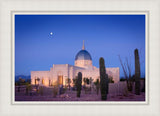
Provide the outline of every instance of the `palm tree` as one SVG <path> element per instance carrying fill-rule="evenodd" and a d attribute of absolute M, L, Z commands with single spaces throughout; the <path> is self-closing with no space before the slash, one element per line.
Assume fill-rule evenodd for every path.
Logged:
<path fill-rule="evenodd" d="M 87 82 L 87 79 L 85 77 L 83 78 L 84 86 L 85 86 Z"/>
<path fill-rule="evenodd" d="M 23 85 L 21 84 L 25 82 L 25 79 L 23 79 L 20 77 L 19 76 L 18 85 L 18 92 L 20 92 L 20 86 Z"/>
<path fill-rule="evenodd" d="M 90 86 L 90 93 L 91 91 L 91 87 L 93 80 L 91 76 L 89 80 Z"/>
<path fill-rule="evenodd" d="M 76 81 L 77 83 L 77 77 L 78 79 L 77 75 L 76 77 L 72 79 L 73 83 L 73 89 L 75 89 L 77 85 Z"/>
<path fill-rule="evenodd" d="M 66 82 L 68 85 L 70 91 L 70 87 L 71 79 L 69 77 L 66 79 Z"/>
<path fill-rule="evenodd" d="M 84 77 L 83 79 L 84 85 L 85 95 L 88 90 L 90 91 L 91 89 L 91 83 L 92 79 L 90 78 Z M 88 89 L 89 88 L 85 85 L 89 85 L 90 83 L 90 88 Z"/>
<path fill-rule="evenodd" d="M 36 79 L 38 82 L 38 86 L 36 86 L 36 89 L 38 93 L 38 90 L 40 78 L 39 77 Z"/>
<path fill-rule="evenodd" d="M 38 86 L 39 84 L 40 78 L 38 76 L 37 80 L 38 82 Z"/>

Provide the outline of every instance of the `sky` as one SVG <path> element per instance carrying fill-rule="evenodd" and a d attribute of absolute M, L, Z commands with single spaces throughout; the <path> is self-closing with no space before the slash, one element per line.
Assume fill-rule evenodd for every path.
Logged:
<path fill-rule="evenodd" d="M 145 76 L 145 15 L 15 15 L 15 75 L 30 75 L 32 71 L 37 71 L 50 70 L 53 64 L 67 64 L 74 65 L 75 55 L 82 49 L 83 39 L 85 42 L 85 49 L 91 54 L 92 60 L 94 66 L 99 67 L 99 58 L 102 57 L 104 58 L 106 67 L 120 67 L 120 77 L 123 77 L 124 75 L 120 61 L 118 56 L 120 56 L 123 63 L 126 63 L 126 59 L 128 59 L 133 75 L 135 70 L 134 57 L 134 50 L 137 48 L 139 51 L 140 62 L 141 72 L 141 77 Z M 53 35 L 50 34 L 52 31 Z"/>

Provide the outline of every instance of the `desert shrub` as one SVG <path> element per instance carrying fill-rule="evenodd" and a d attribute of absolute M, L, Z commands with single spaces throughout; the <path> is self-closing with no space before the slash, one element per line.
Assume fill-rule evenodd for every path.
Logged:
<path fill-rule="evenodd" d="M 126 81 L 126 79 L 124 78 L 120 78 L 120 81 Z"/>
<path fill-rule="evenodd" d="M 128 96 L 128 90 L 126 86 L 123 91 L 123 96 Z"/>
<path fill-rule="evenodd" d="M 56 97 L 58 93 L 58 88 L 59 87 L 55 86 L 53 88 L 53 97 Z"/>
<path fill-rule="evenodd" d="M 111 76 L 109 76 L 108 79 L 109 79 L 109 83 L 114 83 L 113 77 Z"/>
<path fill-rule="evenodd" d="M 96 87 L 97 96 L 99 93 L 100 85 L 99 80 L 98 78 L 94 83 Z"/>
<path fill-rule="evenodd" d="M 39 89 L 40 94 L 43 95 L 43 88 L 44 90 L 43 86 L 40 86 Z"/>

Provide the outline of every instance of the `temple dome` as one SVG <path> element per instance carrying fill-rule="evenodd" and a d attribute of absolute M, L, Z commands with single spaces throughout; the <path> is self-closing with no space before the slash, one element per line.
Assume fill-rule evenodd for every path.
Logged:
<path fill-rule="evenodd" d="M 92 60 L 91 56 L 87 50 L 80 50 L 77 54 L 75 58 L 75 60 Z"/>
<path fill-rule="evenodd" d="M 85 50 L 84 41 L 83 42 L 82 50 L 80 50 L 77 54 L 75 58 L 75 66 L 86 68 L 92 67 L 92 60 L 91 56 L 87 50 Z"/>

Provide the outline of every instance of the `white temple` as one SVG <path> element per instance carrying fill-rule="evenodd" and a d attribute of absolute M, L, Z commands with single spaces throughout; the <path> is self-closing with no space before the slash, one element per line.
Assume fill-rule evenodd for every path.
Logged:
<path fill-rule="evenodd" d="M 78 75 L 78 72 L 81 72 L 82 74 L 82 78 L 90 78 L 90 76 L 93 80 L 94 81 L 98 78 L 100 77 L 99 70 L 100 69 L 92 65 L 92 60 L 91 56 L 87 50 L 85 50 L 84 41 L 83 42 L 82 50 L 80 50 L 77 54 L 75 58 L 75 65 L 63 64 L 53 64 L 53 68 L 52 66 L 49 71 L 31 71 L 31 84 L 35 84 L 37 83 L 45 85 L 43 86 L 48 86 L 55 85 L 57 82 L 64 85 L 66 84 L 66 79 L 69 78 L 72 80 L 74 78 Z M 119 76 L 119 67 L 115 67 L 117 68 L 106 68 L 106 72 L 109 76 L 113 78 L 114 82 L 115 83 L 119 82 L 120 77 Z M 38 78 L 40 79 L 38 83 L 37 81 L 37 77 Z"/>

